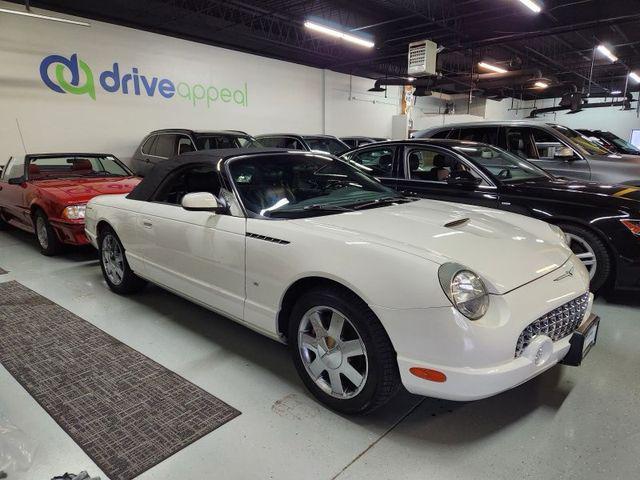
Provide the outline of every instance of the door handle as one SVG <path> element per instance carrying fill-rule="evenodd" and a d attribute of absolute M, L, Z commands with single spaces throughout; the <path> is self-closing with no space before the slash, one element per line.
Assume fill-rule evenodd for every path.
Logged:
<path fill-rule="evenodd" d="M 143 220 L 142 223 L 143 227 L 151 229 L 153 226 L 152 222 L 148 220 Z"/>

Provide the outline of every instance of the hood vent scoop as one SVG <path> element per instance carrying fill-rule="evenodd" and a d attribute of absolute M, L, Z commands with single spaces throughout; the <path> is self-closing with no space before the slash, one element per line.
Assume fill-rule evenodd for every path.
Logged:
<path fill-rule="evenodd" d="M 444 225 L 444 227 L 450 228 L 454 228 L 465 224 L 471 220 L 468 218 L 462 218 L 464 219 L 460 219 L 449 222 Z"/>

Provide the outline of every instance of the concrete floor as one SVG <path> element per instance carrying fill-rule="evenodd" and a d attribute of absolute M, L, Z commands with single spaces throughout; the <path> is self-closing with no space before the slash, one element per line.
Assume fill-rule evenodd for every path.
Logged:
<path fill-rule="evenodd" d="M 321 407 L 306 393 L 283 346 L 153 286 L 137 296 L 123 298 L 110 293 L 102 279 L 95 252 L 86 248 L 51 259 L 40 255 L 31 236 L 13 230 L 0 233 L 0 267 L 10 271 L 0 281 L 16 280 L 61 305 L 242 411 L 242 415 L 139 476 L 140 480 L 180 478 L 272 479 L 447 479 L 512 478 L 621 479 L 637 478 L 640 455 L 640 303 L 608 303 L 601 299 L 596 302 L 596 311 L 603 319 L 598 343 L 580 368 L 557 367 L 521 387 L 486 400 L 470 403 L 447 402 L 400 393 L 390 404 L 370 416 L 347 418 Z M 9 479 L 49 479 L 55 474 L 84 470 L 108 478 L 4 369 L 0 366 L 0 412 L 37 444 L 32 466 L 28 472 L 12 473 Z"/>

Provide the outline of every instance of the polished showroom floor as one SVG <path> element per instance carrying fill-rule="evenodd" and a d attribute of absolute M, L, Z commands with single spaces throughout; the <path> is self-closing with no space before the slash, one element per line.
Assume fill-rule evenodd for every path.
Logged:
<path fill-rule="evenodd" d="M 456 479 L 562 478 L 566 479 L 637 478 L 640 453 L 640 300 L 597 301 L 595 309 L 602 319 L 599 342 L 580 368 L 557 367 L 525 385 L 495 397 L 472 403 L 454 403 L 401 394 L 390 404 L 370 416 L 349 418 L 332 413 L 312 400 L 302 387 L 285 347 L 156 287 L 127 298 L 114 295 L 104 285 L 95 253 L 89 248 L 48 259 L 39 254 L 31 236 L 13 230 L 0 233 L 0 267 L 10 272 L 0 276 L 0 282 L 15 280 L 57 303 L 240 410 L 242 414 L 139 476 L 140 480 L 177 478 L 274 479 Z M 4 368 L 0 366 L 0 414 L 21 429 L 36 448 L 31 469 L 8 478 L 49 479 L 55 474 L 87 470 L 93 475 L 105 475 Z"/>

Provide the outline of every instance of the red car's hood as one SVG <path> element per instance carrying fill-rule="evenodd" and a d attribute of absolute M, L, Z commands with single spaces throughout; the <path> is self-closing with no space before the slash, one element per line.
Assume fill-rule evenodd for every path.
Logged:
<path fill-rule="evenodd" d="M 139 183 L 141 179 L 134 177 L 95 177 L 90 178 L 79 178 L 40 180 L 31 181 L 35 186 L 46 191 L 57 198 L 62 202 L 85 203 L 96 196 L 106 194 L 124 194 L 128 193 Z"/>

